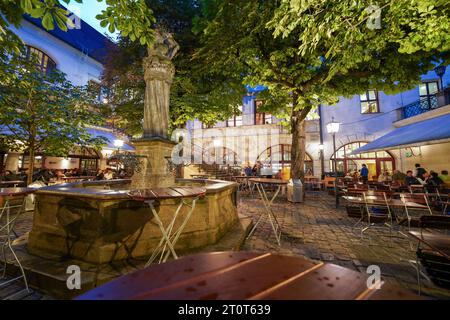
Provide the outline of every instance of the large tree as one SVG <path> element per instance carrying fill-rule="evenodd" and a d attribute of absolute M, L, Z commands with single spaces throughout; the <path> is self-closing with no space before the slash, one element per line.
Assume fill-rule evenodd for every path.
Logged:
<path fill-rule="evenodd" d="M 208 4 L 214 3 L 215 13 L 203 23 L 202 47 L 197 55 L 207 69 L 237 79 L 242 79 L 244 83 L 252 85 L 261 84 L 267 86 L 268 90 L 264 94 L 269 102 L 265 106 L 276 114 L 287 115 L 292 133 L 292 177 L 301 179 L 304 175 L 305 141 L 305 119 L 310 112 L 320 104 L 335 104 L 341 96 L 351 96 L 369 89 L 377 89 L 391 94 L 411 88 L 420 81 L 420 75 L 425 73 L 447 57 L 439 49 L 428 47 L 428 50 L 417 50 L 414 55 L 400 50 L 401 45 L 396 37 L 387 32 L 381 32 L 377 29 L 370 29 L 363 23 L 372 12 L 365 10 L 373 1 L 291 1 L 294 5 L 307 8 L 285 18 L 282 10 L 289 12 L 284 6 L 290 1 L 236 0 L 227 0 L 220 2 L 213 0 L 203 0 Z M 367 35 L 356 38 L 349 36 L 348 27 L 345 23 L 346 19 L 355 20 L 355 28 L 359 28 Z M 382 28 L 399 28 L 400 22 L 393 19 L 382 24 Z M 402 16 L 401 22 L 415 17 Z M 448 35 L 440 35 L 440 39 L 447 39 Z"/>
<path fill-rule="evenodd" d="M 28 184 L 32 182 L 34 167 L 35 153 L 39 152 L 45 155 L 67 156 L 76 145 L 98 148 L 105 143 L 104 139 L 91 138 L 86 129 L 86 125 L 101 124 L 102 117 L 96 112 L 96 95 L 86 87 L 80 87 L 74 86 L 66 79 L 64 74 L 57 70 L 42 70 L 34 59 L 21 54 L 14 54 L 0 60 L 0 139 L 3 145 L 12 150 L 20 150 L 25 152 L 29 155 L 28 178 Z"/>

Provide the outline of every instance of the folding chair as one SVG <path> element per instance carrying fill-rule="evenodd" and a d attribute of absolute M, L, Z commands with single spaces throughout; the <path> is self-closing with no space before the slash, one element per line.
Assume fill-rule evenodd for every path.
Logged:
<path fill-rule="evenodd" d="M 363 234 L 377 223 L 381 223 L 384 227 L 385 226 L 389 227 L 391 244 L 392 242 L 393 216 L 386 193 L 382 192 L 371 192 L 370 195 L 367 192 L 362 194 L 364 201 L 365 208 L 367 215 L 367 226 L 361 230 L 361 238 L 363 238 Z"/>
<path fill-rule="evenodd" d="M 21 272 L 21 275 L 8 280 L 0 284 L 0 288 L 10 284 L 11 283 L 23 278 L 25 286 L 25 290 L 29 291 L 27 279 L 22 265 L 13 248 L 14 227 L 18 219 L 23 212 L 25 212 L 26 196 L 21 195 L 19 196 L 8 196 L 3 198 L 3 203 L 0 202 L 0 246 L 2 250 L 3 260 L 4 264 L 1 270 L 2 274 L 1 278 L 5 278 L 7 269 L 8 259 L 6 254 L 7 250 L 10 251 Z M 10 296 L 6 298 L 12 298 Z"/>
<path fill-rule="evenodd" d="M 421 290 L 421 275 L 434 284 L 439 287 L 450 289 L 450 257 L 439 252 L 431 248 L 432 247 L 423 246 L 421 241 L 419 241 L 417 246 L 416 257 L 417 278 L 419 289 L 419 295 Z M 419 224 L 422 236 L 424 230 L 430 231 L 437 235 L 442 235 L 443 239 L 450 237 L 449 233 L 450 229 L 450 216 L 425 215 L 420 217 Z M 422 267 L 425 272 L 421 271 Z"/>
<path fill-rule="evenodd" d="M 428 199 L 425 194 L 418 194 L 410 193 L 412 194 L 405 193 L 400 195 L 400 199 L 404 202 L 404 210 L 406 217 L 399 221 L 399 226 L 407 222 L 409 232 L 411 229 L 411 222 L 414 227 L 418 227 L 419 221 L 419 217 L 413 217 L 412 213 L 419 212 L 423 214 L 427 214 L 434 215 L 429 205 Z M 412 203 L 419 204 L 425 207 L 416 207 L 409 205 Z"/>

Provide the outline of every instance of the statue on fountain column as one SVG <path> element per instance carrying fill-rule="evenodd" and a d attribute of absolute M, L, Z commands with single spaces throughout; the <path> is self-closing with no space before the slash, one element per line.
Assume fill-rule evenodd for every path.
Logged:
<path fill-rule="evenodd" d="M 144 60 L 144 77 L 146 85 L 144 108 L 144 123 L 143 127 L 144 131 L 143 139 L 154 138 L 168 139 L 169 115 L 170 90 L 175 71 L 172 60 L 179 50 L 179 46 L 170 33 L 158 30 L 156 33 L 154 44 L 148 48 L 148 55 Z"/>

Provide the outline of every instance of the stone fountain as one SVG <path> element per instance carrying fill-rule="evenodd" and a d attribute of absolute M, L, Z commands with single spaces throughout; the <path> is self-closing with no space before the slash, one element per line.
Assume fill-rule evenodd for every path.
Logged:
<path fill-rule="evenodd" d="M 175 70 L 172 61 L 179 48 L 170 34 L 163 32 L 158 32 L 153 46 L 148 49 L 148 56 L 144 61 L 146 87 L 144 108 L 143 137 L 133 142 L 142 161 L 141 171 L 134 174 L 131 180 L 84 182 L 52 186 L 39 190 L 36 194 L 36 205 L 32 230 L 29 235 L 28 250 L 31 254 L 43 257 L 64 257 L 81 260 L 89 263 L 100 264 L 119 260 L 149 256 L 161 237 L 160 230 L 153 221 L 153 216 L 145 205 L 130 199 L 127 194 L 130 189 L 142 188 L 165 187 L 180 185 L 204 186 L 207 190 L 205 198 L 200 200 L 193 215 L 177 243 L 176 249 L 181 251 L 199 248 L 216 243 L 238 222 L 236 195 L 237 184 L 231 182 L 211 180 L 175 180 L 167 159 L 171 157 L 174 144 L 168 137 L 170 89 Z M 177 201 L 169 199 L 161 201 L 157 208 L 164 224 L 171 220 Z"/>

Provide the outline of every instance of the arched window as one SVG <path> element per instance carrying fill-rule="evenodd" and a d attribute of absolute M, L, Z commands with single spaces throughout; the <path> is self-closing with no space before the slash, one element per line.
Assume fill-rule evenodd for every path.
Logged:
<path fill-rule="evenodd" d="M 274 146 L 268 148 L 259 155 L 258 160 L 262 162 L 264 166 L 265 165 L 270 165 L 274 171 L 279 170 L 283 168 L 291 166 L 291 145 L 285 144 L 282 144 Z M 305 155 L 305 172 L 310 173 L 308 174 L 313 174 L 313 161 L 310 155 L 307 152 Z"/>
<path fill-rule="evenodd" d="M 27 46 L 27 50 L 26 55 L 27 55 L 27 59 L 31 59 L 33 56 L 36 61 L 37 61 L 37 65 L 39 69 L 43 72 L 47 74 L 56 68 L 56 64 L 47 54 L 40 50 L 36 48 L 31 46 Z"/>
<path fill-rule="evenodd" d="M 361 169 L 362 164 L 366 164 L 369 170 L 369 179 L 374 179 L 379 176 L 382 172 L 386 171 L 392 174 L 392 172 L 395 168 L 395 160 L 391 154 L 387 151 L 382 151 L 357 154 L 352 154 L 353 151 L 367 144 L 367 142 L 357 141 L 345 145 L 339 148 L 332 156 L 330 160 L 330 167 L 332 172 L 334 169 L 334 161 L 336 161 L 336 168 L 338 172 L 342 172 L 344 173 L 357 171 Z"/>

